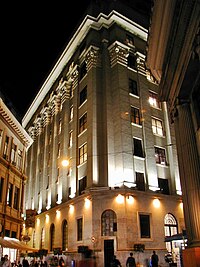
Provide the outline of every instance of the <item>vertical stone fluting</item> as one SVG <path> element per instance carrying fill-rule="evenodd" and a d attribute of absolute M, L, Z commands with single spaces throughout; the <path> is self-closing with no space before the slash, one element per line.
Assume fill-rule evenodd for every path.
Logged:
<path fill-rule="evenodd" d="M 184 212 L 186 227 L 188 238 L 188 247 L 200 246 L 200 218 L 199 214 L 200 208 L 200 167 L 198 153 L 197 149 L 194 129 L 192 121 L 192 116 L 189 103 L 185 101 L 179 102 L 176 109 L 174 124 L 175 123 L 176 138 L 178 145 L 177 147 L 178 151 L 178 155 L 180 172 L 181 183 L 183 195 L 184 207 Z"/>

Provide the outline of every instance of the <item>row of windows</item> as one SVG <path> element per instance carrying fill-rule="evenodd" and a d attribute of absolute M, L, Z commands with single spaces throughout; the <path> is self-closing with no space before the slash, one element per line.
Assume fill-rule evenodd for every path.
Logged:
<path fill-rule="evenodd" d="M 117 215 L 113 210 L 109 209 L 103 212 L 101 216 L 101 236 L 117 236 Z M 140 238 L 148 239 L 152 238 L 151 223 L 152 218 L 151 214 L 139 213 L 139 220 Z M 164 230 L 165 236 L 171 236 L 177 234 L 178 230 L 177 219 L 171 214 L 169 213 L 164 216 Z M 62 250 L 64 251 L 68 249 L 68 224 L 65 219 L 62 224 Z M 77 231 L 76 233 L 77 241 L 83 241 L 83 218 L 81 217 L 76 220 Z M 55 225 L 51 223 L 50 230 L 50 251 L 54 251 L 53 250 L 55 243 Z M 41 235 L 40 249 L 44 248 L 45 235 L 45 231 L 43 227 Z M 35 240 L 35 238 L 32 239 Z"/>
<path fill-rule="evenodd" d="M 7 160 L 8 161 L 12 161 L 10 162 L 20 170 L 22 170 L 22 160 L 23 162 L 22 154 L 22 150 L 18 149 L 16 144 L 12 141 L 10 137 L 6 136 L 5 137 L 4 143 L 2 143 L 3 141 L 3 130 L 0 129 L 0 148 L 3 144 L 3 158 Z"/>
<path fill-rule="evenodd" d="M 6 204 L 11 207 L 12 207 L 17 210 L 19 210 L 20 196 L 20 189 L 16 186 L 11 183 L 8 183 L 8 188 L 7 193 Z M 4 186 L 6 186 L 5 184 L 5 180 L 2 176 L 0 179 L 0 202 L 3 202 L 3 193 L 5 189 Z"/>

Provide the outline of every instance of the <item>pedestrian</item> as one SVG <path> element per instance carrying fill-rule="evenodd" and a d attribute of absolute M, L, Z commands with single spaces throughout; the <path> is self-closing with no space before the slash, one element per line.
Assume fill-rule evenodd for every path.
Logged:
<path fill-rule="evenodd" d="M 27 259 L 24 257 L 22 261 L 22 266 L 25 267 L 29 267 L 29 263 Z"/>
<path fill-rule="evenodd" d="M 151 257 L 151 261 L 152 267 L 158 267 L 158 263 L 159 259 L 157 254 L 156 253 L 154 249 L 152 256 Z"/>
<path fill-rule="evenodd" d="M 65 263 L 63 257 L 60 257 L 59 260 L 59 266 L 62 267 L 66 264 Z"/>
<path fill-rule="evenodd" d="M 131 252 L 129 257 L 127 258 L 126 263 L 126 267 L 136 267 L 135 257 L 134 259 L 133 254 L 132 252 Z"/>
<path fill-rule="evenodd" d="M 113 257 L 112 263 L 111 261 L 111 267 L 122 267 L 121 263 L 120 262 L 117 258 L 115 254 Z"/>
<path fill-rule="evenodd" d="M 8 255 L 5 255 L 4 257 L 4 261 L 2 267 L 11 267 L 11 263 L 8 257 Z"/>

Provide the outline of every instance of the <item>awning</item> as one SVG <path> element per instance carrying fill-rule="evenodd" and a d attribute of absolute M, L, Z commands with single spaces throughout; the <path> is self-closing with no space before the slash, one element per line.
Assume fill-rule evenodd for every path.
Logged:
<path fill-rule="evenodd" d="M 187 236 L 185 235 L 182 234 L 184 233 L 179 233 L 174 235 L 166 237 L 165 238 L 165 242 L 169 242 L 176 241 L 181 240 L 179 241 L 187 239 Z"/>
<path fill-rule="evenodd" d="M 0 237 L 0 246 L 2 247 L 9 248 L 18 249 L 22 251 L 38 251 L 38 249 L 30 247 L 19 240 L 18 239 L 5 237 L 4 238 Z"/>

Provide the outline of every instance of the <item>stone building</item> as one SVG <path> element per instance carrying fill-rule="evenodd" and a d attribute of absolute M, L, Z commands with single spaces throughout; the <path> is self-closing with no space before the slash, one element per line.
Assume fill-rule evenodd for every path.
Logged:
<path fill-rule="evenodd" d="M 25 213 L 24 208 L 24 188 L 27 178 L 25 171 L 26 156 L 26 152 L 28 148 L 31 144 L 32 140 L 28 134 L 21 125 L 16 118 L 15 114 L 11 111 L 11 107 L 7 105 L 3 95 L 1 93 L 0 104 L 0 240 L 0 256 L 2 256 L 3 250 L 4 244 L 2 239 L 7 238 L 21 239 L 22 228 L 23 220 L 22 215 Z M 8 256 L 11 260 L 15 259 L 13 254 Z M 7 244 L 8 249 L 11 244 Z M 16 244 L 15 249 L 19 248 Z M 8 250 L 6 254 L 9 254 Z"/>
<path fill-rule="evenodd" d="M 154 249 L 158 252 L 161 266 L 167 266 L 163 256 L 173 248 L 171 242 L 165 242 L 165 237 L 180 233 L 185 229 L 175 138 L 173 126 L 169 122 L 167 104 L 158 100 L 158 85 L 145 67 L 146 48 L 148 33 L 148 26 L 143 15 L 138 15 L 132 6 L 123 6 L 120 1 L 108 1 L 101 13 L 95 5 L 88 9 L 88 13 L 77 28 L 60 57 L 45 81 L 23 119 L 23 125 L 34 141 L 27 154 L 27 172 L 28 180 L 26 188 L 26 207 L 27 213 L 26 230 L 31 237 L 31 246 L 48 250 L 49 255 L 55 251 L 62 251 L 68 262 L 73 259 L 80 262 L 90 252 L 94 253 L 99 266 L 109 266 L 112 257 L 115 253 L 123 265 L 129 253 L 133 250 L 137 263 L 146 264 Z M 30 219 L 30 213 L 35 214 L 34 221 Z"/>

